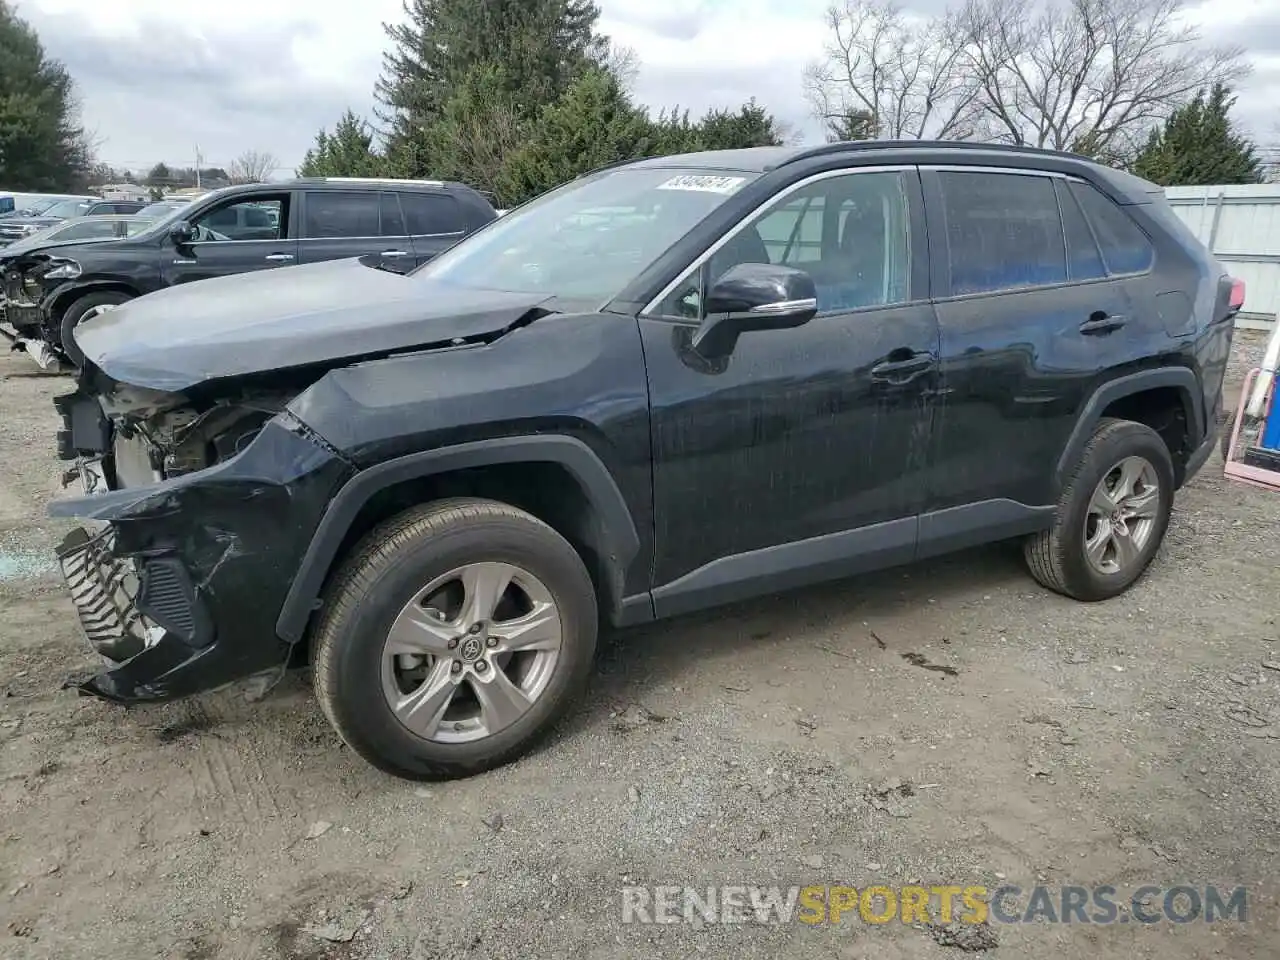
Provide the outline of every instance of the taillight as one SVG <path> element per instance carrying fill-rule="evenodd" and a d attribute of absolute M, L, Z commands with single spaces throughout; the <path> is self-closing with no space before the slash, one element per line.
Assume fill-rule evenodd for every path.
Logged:
<path fill-rule="evenodd" d="M 1229 308 L 1233 310 L 1238 310 L 1244 305 L 1245 299 L 1245 284 L 1243 280 L 1232 277 L 1232 284 L 1229 299 Z"/>

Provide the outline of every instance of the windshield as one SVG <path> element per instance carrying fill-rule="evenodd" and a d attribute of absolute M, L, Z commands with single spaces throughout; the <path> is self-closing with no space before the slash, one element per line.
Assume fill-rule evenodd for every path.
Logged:
<path fill-rule="evenodd" d="M 83 215 L 89 208 L 93 202 L 88 200 L 65 200 L 54 204 L 46 210 L 44 215 L 52 217 L 69 218 Z"/>
<path fill-rule="evenodd" d="M 169 201 L 160 201 L 145 206 L 138 211 L 136 215 L 155 218 L 163 217 L 177 210 L 183 209 L 188 203 Z"/>
<path fill-rule="evenodd" d="M 698 170 L 622 168 L 572 182 L 504 216 L 413 273 L 463 286 L 602 300 L 612 299 L 668 248 L 758 174 L 736 172 L 725 174 Z"/>
<path fill-rule="evenodd" d="M 26 205 L 22 207 L 22 212 L 32 215 L 43 214 L 56 204 L 62 202 L 56 198 L 47 198 L 32 201 Z"/>

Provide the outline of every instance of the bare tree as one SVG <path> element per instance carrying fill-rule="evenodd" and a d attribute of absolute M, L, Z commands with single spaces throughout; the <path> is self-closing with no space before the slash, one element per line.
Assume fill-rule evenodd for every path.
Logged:
<path fill-rule="evenodd" d="M 634 91 L 634 85 L 638 76 L 640 63 L 638 52 L 632 47 L 610 42 L 600 61 L 600 65 L 614 76 L 622 89 L 629 93 Z"/>
<path fill-rule="evenodd" d="M 1198 90 L 1218 82 L 1233 83 L 1248 73 L 1240 48 L 1208 46 L 1195 28 L 1182 22 L 1183 0 L 1062 0 L 1040 9 L 1030 0 L 968 0 L 958 19 L 967 65 L 979 87 L 979 101 L 992 139 L 1112 157 L 1128 154 L 1145 133 Z"/>
<path fill-rule="evenodd" d="M 977 85 L 968 69 L 957 17 L 948 16 L 922 21 L 906 14 L 893 0 L 839 0 L 828 7 L 825 16 L 831 35 L 822 59 L 812 62 L 805 71 L 805 93 L 816 116 L 823 121 L 830 139 L 887 138 L 891 139 L 962 138 L 973 134 Z"/>
<path fill-rule="evenodd" d="M 228 173 L 233 183 L 252 183 L 265 182 L 269 179 L 271 174 L 279 165 L 276 157 L 272 153 L 253 150 L 249 150 L 240 155 L 228 168 Z"/>
<path fill-rule="evenodd" d="M 1129 155 L 1151 127 L 1200 90 L 1217 82 L 1234 83 L 1248 73 L 1240 48 L 1207 46 L 1196 28 L 1183 22 L 1184 0 L 1021 0 L 964 0 L 962 7 L 927 21 L 915 22 L 889 0 L 840 0 L 826 12 L 831 38 L 822 61 L 809 66 L 805 86 L 815 113 L 838 136 L 976 138 L 1083 152 L 1110 160 Z"/>

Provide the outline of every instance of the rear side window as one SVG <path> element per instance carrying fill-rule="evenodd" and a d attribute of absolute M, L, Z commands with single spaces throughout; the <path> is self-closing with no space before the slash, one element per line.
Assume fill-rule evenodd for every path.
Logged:
<path fill-rule="evenodd" d="M 1058 182 L 1058 196 L 1063 222 L 1063 230 L 1066 241 L 1069 275 L 1072 280 L 1097 279 L 1106 277 L 1107 273 L 1094 236 L 1073 195 L 1064 182 Z"/>
<path fill-rule="evenodd" d="M 381 209 L 381 236 L 388 237 L 399 237 L 408 235 L 409 231 L 406 230 L 399 200 L 397 195 L 393 193 L 382 193 L 380 197 Z"/>
<path fill-rule="evenodd" d="M 465 224 L 462 213 L 455 199 L 447 194 L 415 193 L 400 193 L 400 198 L 410 235 L 418 236 L 425 235 L 458 234 L 465 232 Z"/>
<path fill-rule="evenodd" d="M 1067 278 L 1065 242 L 1052 178 L 1038 176 L 995 173 L 939 172 L 950 253 L 951 293 L 956 295 L 1014 289 L 1065 282 Z"/>
<path fill-rule="evenodd" d="M 1152 267 L 1154 252 L 1150 241 L 1124 210 L 1090 184 L 1073 181 L 1070 186 L 1094 229 L 1099 241 L 1108 272 L 1112 274 L 1126 274 L 1143 272 Z"/>
<path fill-rule="evenodd" d="M 303 237 L 312 239 L 327 238 L 371 238 L 380 236 L 378 193 L 326 191 L 316 191 L 307 193 L 305 222 Z"/>

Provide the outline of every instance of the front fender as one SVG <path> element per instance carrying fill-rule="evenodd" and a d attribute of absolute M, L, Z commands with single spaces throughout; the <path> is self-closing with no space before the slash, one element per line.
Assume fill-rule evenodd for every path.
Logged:
<path fill-rule="evenodd" d="M 403 482 L 459 470 L 500 464 L 550 462 L 566 468 L 578 482 L 586 495 L 599 526 L 606 561 L 615 571 L 625 570 L 640 550 L 639 536 L 624 497 L 607 468 L 586 443 L 573 437 L 546 434 L 489 439 L 403 456 L 365 469 L 348 481 L 329 504 L 289 590 L 277 622 L 277 635 L 284 641 L 295 644 L 302 636 L 330 569 L 345 538 L 362 507 L 379 491 Z"/>

